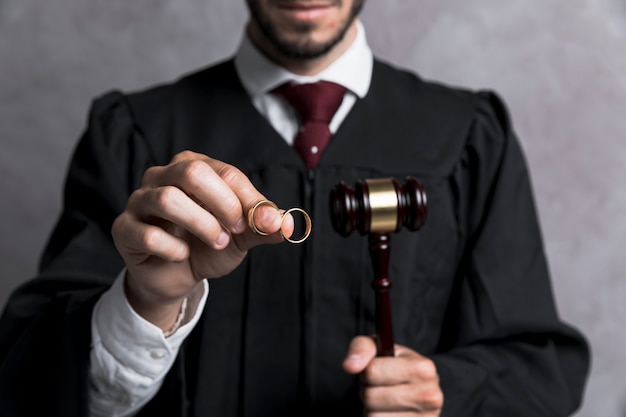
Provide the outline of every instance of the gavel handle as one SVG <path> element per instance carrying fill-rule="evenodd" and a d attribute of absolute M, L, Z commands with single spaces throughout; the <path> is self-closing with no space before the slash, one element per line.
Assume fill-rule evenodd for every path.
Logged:
<path fill-rule="evenodd" d="M 390 306 L 389 297 L 389 290 L 391 282 L 387 277 L 386 279 L 376 280 L 373 285 L 376 293 L 376 318 L 377 356 L 394 356 L 394 345 Z"/>
<path fill-rule="evenodd" d="M 389 292 L 391 285 L 391 281 L 388 276 L 389 251 L 390 247 L 389 233 L 375 233 L 370 235 L 369 239 L 370 245 L 370 253 L 374 270 L 374 279 L 372 285 L 375 292 L 375 300 L 377 356 L 394 356 L 394 345 Z"/>

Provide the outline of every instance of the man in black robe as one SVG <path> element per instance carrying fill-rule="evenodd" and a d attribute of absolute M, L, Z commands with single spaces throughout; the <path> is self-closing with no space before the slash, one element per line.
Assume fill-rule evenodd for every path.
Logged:
<path fill-rule="evenodd" d="M 251 15 L 243 45 L 235 58 L 171 83 L 133 94 L 113 92 L 94 101 L 85 133 L 75 152 L 67 178 L 63 213 L 43 256 L 39 276 L 15 291 L 0 321 L 0 408 L 3 416 L 59 415 L 159 415 L 210 416 L 363 415 L 480 416 L 566 416 L 578 407 L 588 368 L 588 349 L 583 337 L 557 317 L 526 165 L 503 104 L 493 93 L 454 89 L 427 81 L 372 58 L 357 16 L 363 0 L 274 1 L 247 0 Z M 372 275 L 366 239 L 356 234 L 344 239 L 332 230 L 327 197 L 334 184 L 372 178 L 410 176 L 420 179 L 428 195 L 428 219 L 421 231 L 393 233 L 390 263 L 392 317 L 397 344 L 394 357 L 377 358 L 373 335 L 375 306 L 370 286 Z M 271 91 L 285 82 L 306 83 L 321 80 L 341 83 L 347 90 L 330 128 L 334 135 L 314 168 L 308 170 L 292 146 L 299 119 L 286 101 Z M 295 226 L 269 205 L 259 206 L 253 221 L 267 236 L 254 234 L 245 217 L 255 202 L 268 198 L 284 208 L 303 207 L 315 221 L 311 238 L 301 245 L 281 244 Z"/>

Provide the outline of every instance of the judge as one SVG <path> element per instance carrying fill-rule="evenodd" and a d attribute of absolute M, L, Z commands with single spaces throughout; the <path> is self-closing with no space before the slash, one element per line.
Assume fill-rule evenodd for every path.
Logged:
<path fill-rule="evenodd" d="M 0 406 L 3 416 L 33 416 L 45 405 L 47 416 L 292 416 L 296 415 L 395 416 L 567 416 L 578 407 L 588 368 L 588 349 L 582 335 L 559 319 L 552 292 L 527 167 L 504 104 L 493 92 L 450 88 L 374 59 L 358 16 L 365 0 L 247 0 L 250 17 L 235 58 L 142 92 L 110 92 L 93 101 L 87 128 L 75 151 L 68 171 L 63 212 L 43 255 L 39 275 L 14 292 L 0 320 Z M 335 183 L 382 177 L 402 178 L 408 175 L 418 178 L 428 193 L 428 221 L 418 233 L 404 231 L 394 234 L 390 263 L 392 316 L 396 342 L 395 357 L 376 357 L 371 269 L 366 240 L 356 235 L 343 237 L 333 231 L 328 210 L 328 194 Z M 249 223 L 247 215 L 256 202 L 267 199 L 281 208 L 301 207 L 314 219 L 310 238 L 298 246 L 283 241 L 294 234 L 294 219 L 269 204 L 258 205 Z M 328 98 L 315 87 L 312 96 L 296 88 L 321 81 L 337 98 L 329 122 L 305 116 L 302 108 Z M 325 143 L 309 142 L 311 131 L 325 132 Z"/>

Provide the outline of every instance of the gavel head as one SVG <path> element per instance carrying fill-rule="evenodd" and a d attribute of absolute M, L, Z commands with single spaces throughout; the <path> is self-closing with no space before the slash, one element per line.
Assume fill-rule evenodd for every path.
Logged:
<path fill-rule="evenodd" d="M 363 181 L 357 181 L 353 189 L 342 182 L 333 187 L 330 197 L 331 216 L 334 229 L 343 236 L 348 236 L 357 228 L 361 234 L 397 232 L 404 226 L 410 230 L 415 231 L 421 228 L 426 219 L 427 213 L 426 193 L 421 183 L 412 177 L 406 177 L 403 184 L 392 178 L 370 179 Z"/>

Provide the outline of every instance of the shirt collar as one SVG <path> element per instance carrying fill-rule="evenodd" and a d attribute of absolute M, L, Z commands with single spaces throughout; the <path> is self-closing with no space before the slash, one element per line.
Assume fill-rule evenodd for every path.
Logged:
<path fill-rule="evenodd" d="M 288 81 L 294 81 L 298 83 L 311 82 L 322 80 L 335 82 L 343 86 L 361 98 L 365 96 L 370 86 L 373 64 L 373 54 L 367 43 L 364 26 L 357 20 L 357 35 L 351 47 L 330 65 L 319 73 L 313 76 L 301 76 L 291 72 L 271 61 L 256 48 L 245 33 L 235 58 L 235 66 L 243 86 L 251 97 L 255 98 L 265 94 L 274 88 Z"/>

